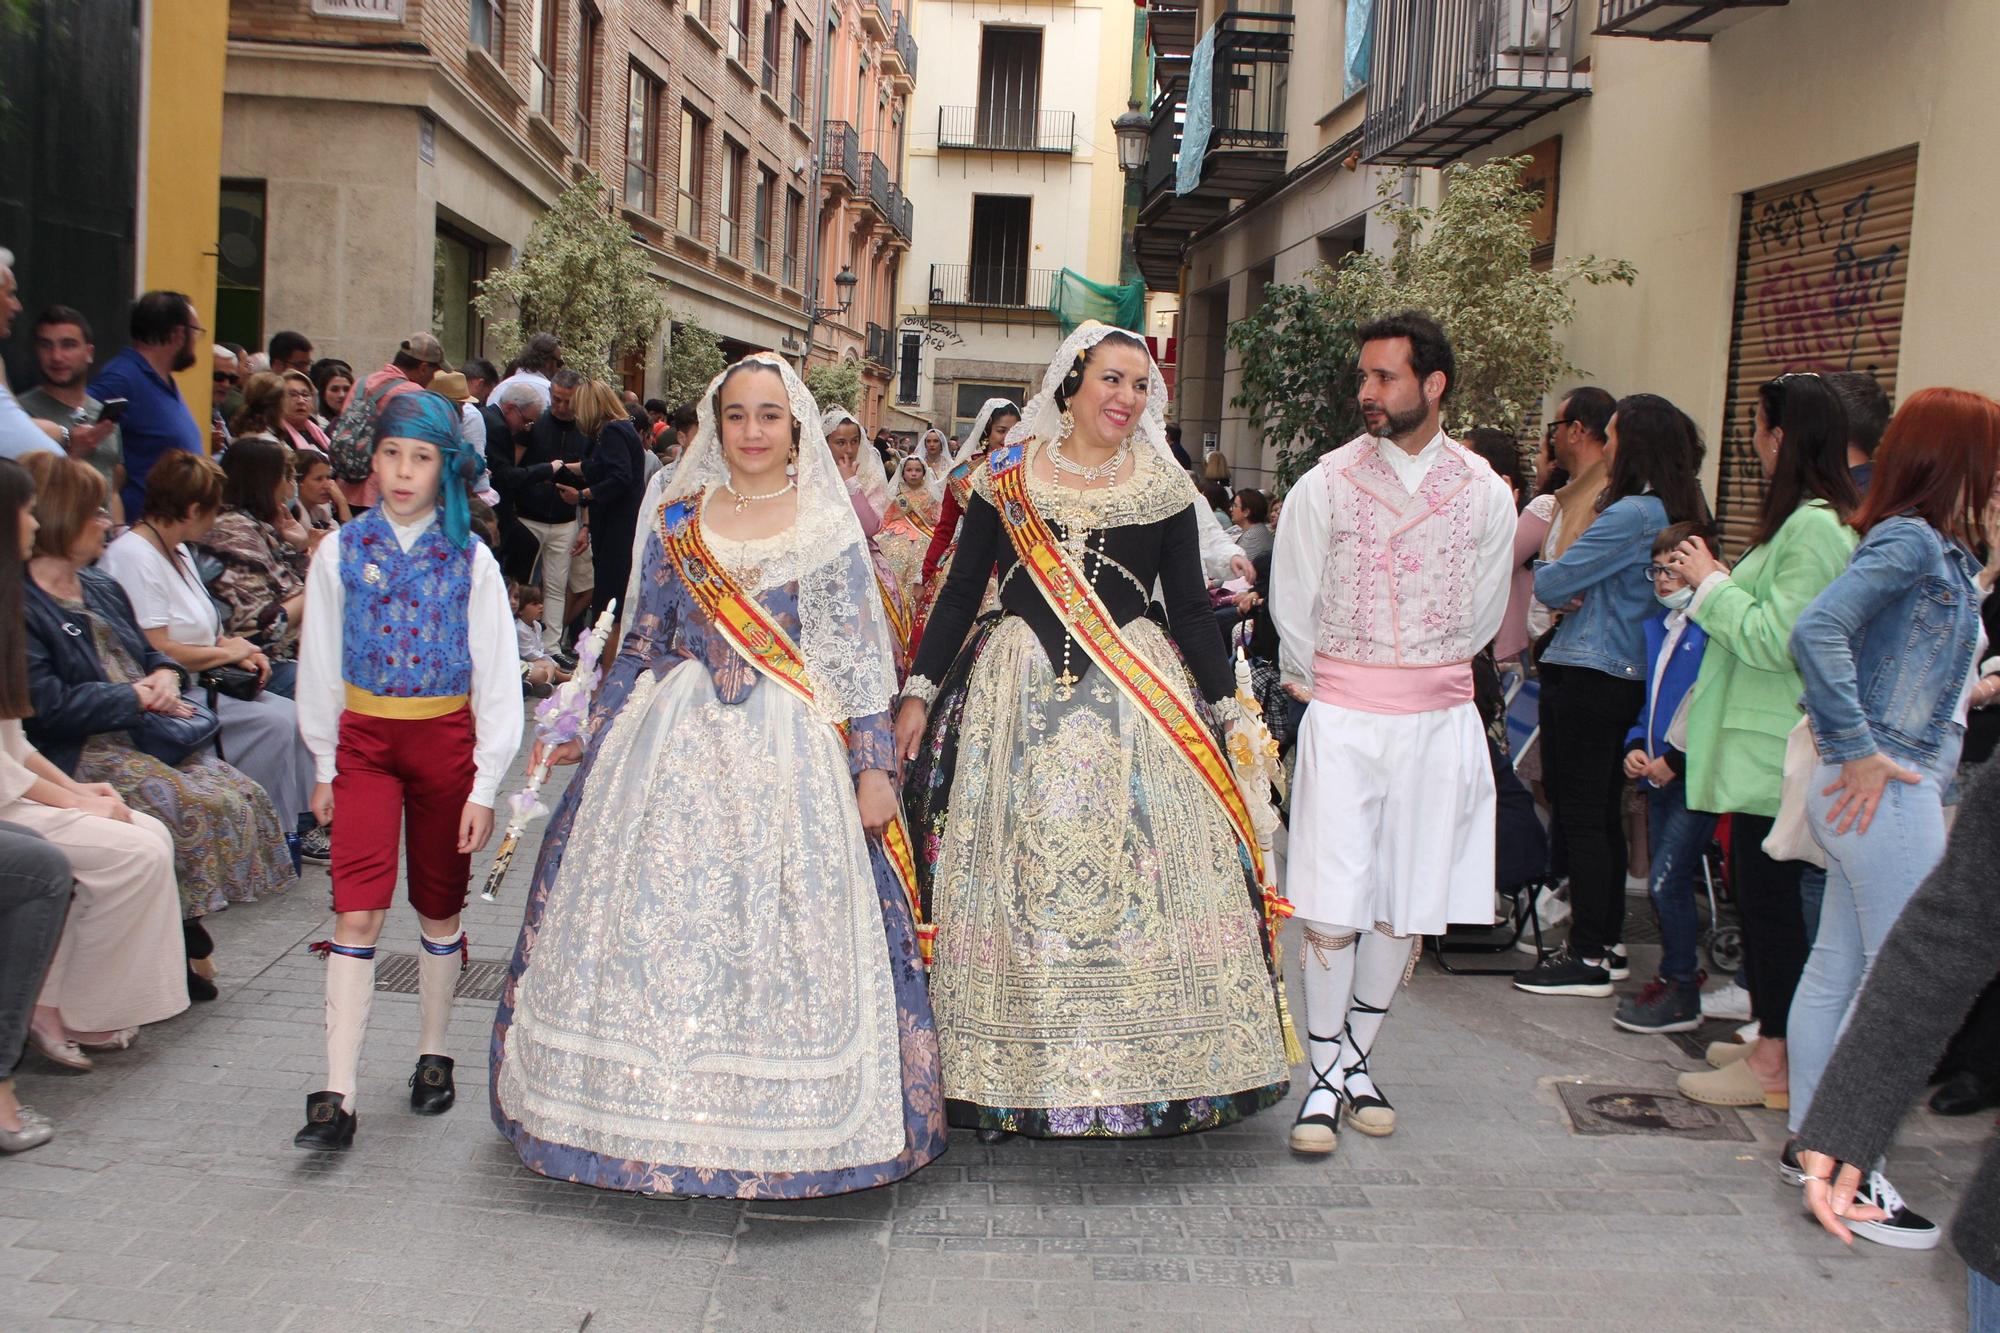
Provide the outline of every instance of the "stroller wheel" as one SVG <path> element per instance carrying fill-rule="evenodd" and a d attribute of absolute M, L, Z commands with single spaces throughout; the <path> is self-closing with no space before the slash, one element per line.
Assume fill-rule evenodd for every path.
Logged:
<path fill-rule="evenodd" d="M 1712 932 L 1707 947 L 1708 956 L 1716 975 L 1733 975 L 1743 960 L 1744 952 L 1741 928 L 1736 926 L 1726 926 Z"/>

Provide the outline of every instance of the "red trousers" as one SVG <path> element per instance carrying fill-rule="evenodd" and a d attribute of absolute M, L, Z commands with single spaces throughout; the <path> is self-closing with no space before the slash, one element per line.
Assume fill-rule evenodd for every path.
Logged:
<path fill-rule="evenodd" d="M 406 826 L 408 899 L 426 919 L 447 919 L 461 912 L 467 900 L 471 856 L 457 852 L 459 823 L 474 780 L 474 722 L 469 706 L 444 716 L 419 720 L 383 718 L 348 710 L 341 716 L 333 790 L 337 831 L 333 839 L 331 871 L 335 912 L 383 910 L 392 905 L 398 865 L 398 834 Z"/>

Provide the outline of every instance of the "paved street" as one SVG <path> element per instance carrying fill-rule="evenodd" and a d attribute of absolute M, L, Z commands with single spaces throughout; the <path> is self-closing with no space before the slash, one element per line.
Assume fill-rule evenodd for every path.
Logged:
<path fill-rule="evenodd" d="M 304 945 L 329 933 L 325 871 L 312 868 L 290 894 L 213 917 L 225 993 L 72 1078 L 30 1055 L 21 1092 L 61 1127 L 50 1146 L 0 1163 L 0 1325 L 9 1331 L 137 1326 L 224 1330 L 778 1330 L 1339 1330 L 1876 1327 L 1936 1330 L 1963 1327 L 1963 1268 L 1948 1250 L 1911 1255 L 1860 1243 L 1850 1255 L 1808 1223 L 1770 1166 L 1784 1129 L 1776 1113 L 1745 1112 L 1754 1143 L 1575 1133 L 1555 1087 L 1564 1080 L 1663 1090 L 1692 1062 L 1670 1041 L 1615 1032 L 1603 1002 L 1529 999 L 1495 978 L 1447 978 L 1426 961 L 1390 1019 L 1375 1067 L 1404 1120 L 1388 1141 L 1346 1134 L 1332 1163 L 1296 1160 L 1284 1148 L 1290 1106 L 1228 1131 L 1148 1144 L 1014 1142 L 990 1148 L 955 1133 L 949 1154 L 909 1182 L 862 1196 L 798 1204 L 656 1201 L 553 1183 L 527 1173 L 489 1123 L 484 1086 L 490 1002 L 461 1000 L 454 1024 L 462 1102 L 440 1120 L 409 1115 L 404 1088 L 418 1024 L 414 994 L 378 993 L 364 1064 L 360 1140 L 347 1155 L 306 1155 L 289 1142 L 322 1072 L 321 967 Z M 1892 1178 L 1921 1211 L 1947 1216 L 1990 1126 L 1915 1113 L 1893 1160 Z M 504 904 L 468 912 L 475 962 L 508 956 L 533 847 L 518 858 Z M 416 924 L 406 905 L 392 918 L 383 953 L 414 953 Z"/>

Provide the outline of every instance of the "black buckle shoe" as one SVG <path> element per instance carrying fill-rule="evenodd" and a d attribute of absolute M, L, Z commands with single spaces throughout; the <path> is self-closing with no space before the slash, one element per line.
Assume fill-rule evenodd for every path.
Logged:
<path fill-rule="evenodd" d="M 454 1061 L 449 1057 L 431 1054 L 420 1055 L 409 1083 L 411 1090 L 411 1109 L 418 1114 L 431 1115 L 441 1114 L 450 1109 L 455 1101 L 455 1087 L 453 1077 Z"/>
<path fill-rule="evenodd" d="M 2000 1104 L 2000 1084 L 1989 1083 L 1975 1072 L 1966 1071 L 1959 1073 L 1939 1087 L 1929 1101 L 1930 1109 L 1941 1116 L 1961 1116 L 1975 1114 Z"/>
<path fill-rule="evenodd" d="M 317 1150 L 346 1149 L 353 1141 L 358 1123 L 358 1116 L 345 1110 L 342 1094 L 331 1091 L 319 1091 L 307 1097 L 307 1124 L 294 1135 L 294 1146 Z"/>

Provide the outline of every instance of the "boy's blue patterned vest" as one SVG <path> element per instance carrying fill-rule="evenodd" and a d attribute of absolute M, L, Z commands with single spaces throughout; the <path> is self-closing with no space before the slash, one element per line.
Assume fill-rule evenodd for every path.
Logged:
<path fill-rule="evenodd" d="M 434 698 L 466 695 L 471 685 L 468 612 L 473 548 L 454 549 L 436 523 L 404 553 L 387 519 L 375 508 L 340 532 L 341 577 L 345 594 L 342 655 L 343 674 L 348 686 L 379 696 L 394 698 Z"/>

